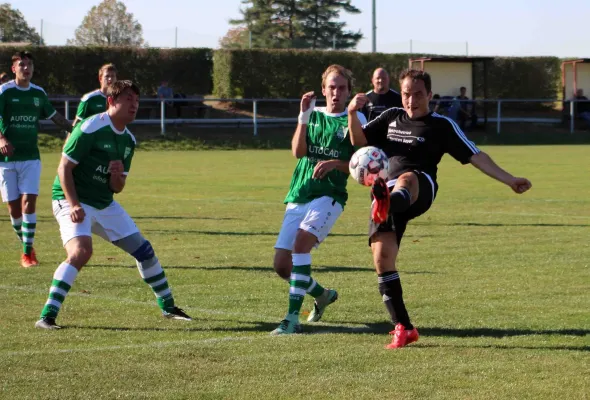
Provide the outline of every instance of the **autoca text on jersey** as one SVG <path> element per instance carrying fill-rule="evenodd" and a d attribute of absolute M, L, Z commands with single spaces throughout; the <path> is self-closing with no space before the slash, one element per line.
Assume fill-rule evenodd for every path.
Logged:
<path fill-rule="evenodd" d="M 309 144 L 308 149 L 309 154 L 313 154 L 322 155 L 333 158 L 338 158 L 339 156 L 339 151 L 334 149 L 326 148 L 328 147 L 314 146 L 310 145 Z"/>
<path fill-rule="evenodd" d="M 29 116 L 22 115 L 18 116 L 11 116 L 10 122 L 35 122 L 37 121 L 37 117 L 35 116 Z"/>

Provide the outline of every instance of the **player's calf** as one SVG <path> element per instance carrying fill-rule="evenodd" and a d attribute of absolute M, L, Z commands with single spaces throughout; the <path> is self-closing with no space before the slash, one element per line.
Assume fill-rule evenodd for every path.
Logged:
<path fill-rule="evenodd" d="M 58 329 L 60 328 L 55 322 L 62 305 L 68 293 L 72 286 L 79 271 L 76 267 L 64 261 L 55 271 L 53 277 L 48 298 L 43 308 L 39 319 L 35 325 L 35 327 L 43 329 Z"/>
<path fill-rule="evenodd" d="M 152 289 L 157 299 L 158 304 L 163 314 L 166 318 L 186 320 L 192 319 L 182 310 L 176 306 L 164 271 L 160 263 L 150 242 L 143 237 L 139 232 L 112 243 L 122 249 L 134 257 L 140 274 L 142 278 Z"/>
<path fill-rule="evenodd" d="M 42 329 L 58 329 L 60 328 L 55 322 L 62 305 L 77 276 L 80 269 L 90 260 L 92 253 L 92 239 L 88 236 L 79 236 L 72 239 L 66 243 L 65 248 L 68 255 L 67 259 L 59 265 L 54 273 L 48 298 L 41 313 L 40 318 L 34 326 Z"/>

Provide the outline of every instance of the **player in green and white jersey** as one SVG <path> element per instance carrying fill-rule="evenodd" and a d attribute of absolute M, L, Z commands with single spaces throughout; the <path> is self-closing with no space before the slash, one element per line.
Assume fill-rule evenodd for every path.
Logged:
<path fill-rule="evenodd" d="M 62 304 L 78 273 L 89 260 L 92 254 L 92 232 L 120 248 L 135 258 L 141 276 L 152 289 L 164 316 L 173 319 L 192 320 L 175 303 L 164 272 L 149 241 L 142 236 L 132 219 L 113 197 L 124 189 L 135 148 L 135 139 L 126 126 L 135 119 L 139 103 L 139 89 L 129 80 L 115 82 L 107 91 L 108 111 L 83 120 L 76 126 L 65 145 L 53 188 L 53 212 L 59 224 L 62 241 L 67 254 L 66 260 L 58 266 L 54 274 L 48 299 L 35 326 L 44 329 L 60 329 L 55 321 Z"/>
<path fill-rule="evenodd" d="M 98 72 L 98 79 L 100 84 L 100 88 L 86 94 L 82 97 L 77 110 L 76 117 L 72 125 L 75 126 L 84 119 L 96 114 L 97 114 L 107 111 L 107 103 L 106 96 L 108 87 L 117 81 L 117 70 L 114 64 L 109 63 L 102 66 Z"/>
<path fill-rule="evenodd" d="M 39 265 L 33 248 L 36 227 L 36 200 L 39 193 L 41 166 L 38 144 L 38 123 L 40 119 L 49 119 L 66 131 L 71 131 L 70 123 L 53 108 L 44 90 L 31 82 L 34 70 L 33 56 L 28 52 L 17 52 L 12 58 L 12 71 L 16 78 L 0 86 L 0 189 L 2 201 L 7 203 L 12 225 L 23 245 L 23 254 L 21 258 L 21 266 L 26 268 Z"/>
<path fill-rule="evenodd" d="M 292 140 L 292 151 L 294 156 L 299 159 L 291 180 L 290 188 L 285 200 L 287 205 L 281 229 L 275 245 L 274 269 L 280 277 L 290 282 L 289 308 L 286 316 L 275 330 L 270 333 L 276 335 L 298 333 L 301 329 L 299 323 L 299 315 L 305 294 L 309 294 L 315 298 L 314 307 L 308 318 L 308 322 L 319 321 L 326 307 L 338 298 L 337 291 L 330 289 L 325 289 L 311 277 L 311 250 L 316 247 L 326 238 L 334 224 L 342 212 L 348 197 L 346 187 L 349 171 L 348 164 L 354 150 L 349 138 L 346 102 L 352 90 L 352 73 L 339 65 L 332 65 L 322 74 L 322 94 L 326 97 L 327 107 L 315 107 L 314 91 L 304 94 L 302 98 L 297 127 Z M 364 115 L 359 112 L 359 118 L 364 119 Z"/>

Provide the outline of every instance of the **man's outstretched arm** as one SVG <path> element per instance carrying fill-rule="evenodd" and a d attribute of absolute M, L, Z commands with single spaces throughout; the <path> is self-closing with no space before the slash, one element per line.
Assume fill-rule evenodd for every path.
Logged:
<path fill-rule="evenodd" d="M 484 173 L 489 176 L 507 185 L 516 193 L 521 194 L 529 190 L 532 186 L 531 182 L 527 179 L 522 177 L 515 177 L 496 164 L 489 155 L 482 151 L 470 157 L 470 163 Z"/>

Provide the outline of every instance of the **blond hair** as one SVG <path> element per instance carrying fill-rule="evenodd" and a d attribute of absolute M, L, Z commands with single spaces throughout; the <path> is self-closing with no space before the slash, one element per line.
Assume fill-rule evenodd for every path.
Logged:
<path fill-rule="evenodd" d="M 333 64 L 326 69 L 322 75 L 322 88 L 324 88 L 327 77 L 332 73 L 335 73 L 343 77 L 347 80 L 349 92 L 352 92 L 352 89 L 354 81 L 353 76 L 351 71 L 342 66 L 337 64 Z"/>
<path fill-rule="evenodd" d="M 109 63 L 102 66 L 101 67 L 98 72 L 99 78 L 100 79 L 102 79 L 103 74 L 106 72 L 113 72 L 116 74 L 118 72 L 114 64 L 110 63 Z"/>

